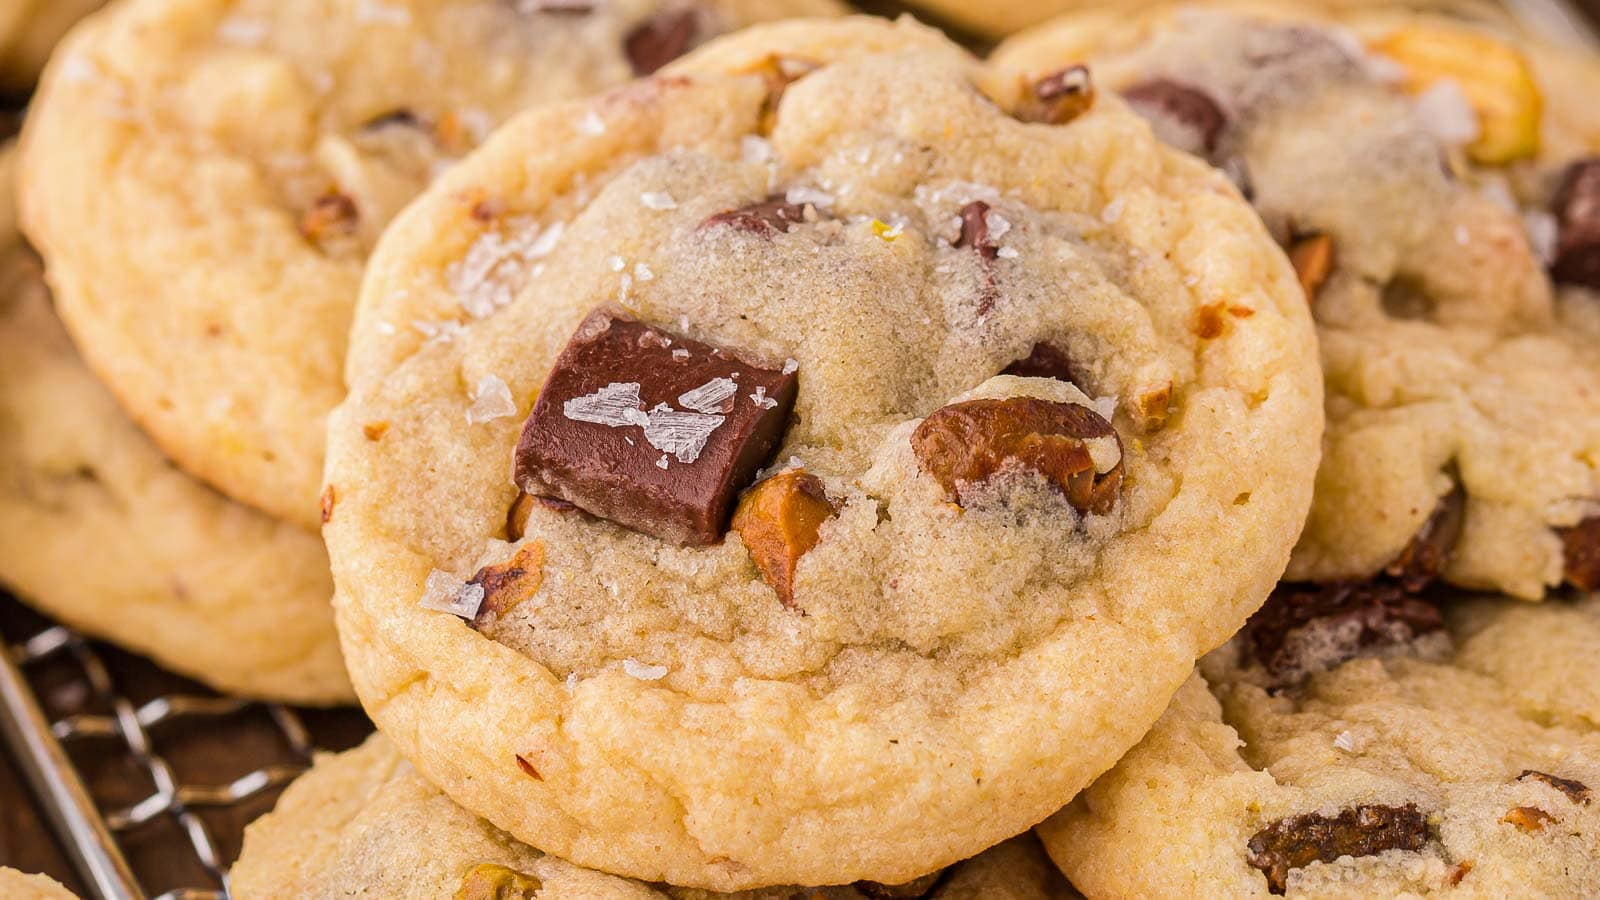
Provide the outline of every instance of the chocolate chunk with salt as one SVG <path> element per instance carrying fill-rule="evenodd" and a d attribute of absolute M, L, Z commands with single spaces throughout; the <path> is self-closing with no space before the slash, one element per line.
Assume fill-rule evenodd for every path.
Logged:
<path fill-rule="evenodd" d="M 635 27 L 625 38 L 624 50 L 635 75 L 643 77 L 654 73 L 685 53 L 695 41 L 699 31 L 698 15 L 691 6 L 661 12 Z"/>
<path fill-rule="evenodd" d="M 513 480 L 528 494 L 564 500 L 589 513 L 635 531 L 678 545 L 706 545 L 722 539 L 735 495 L 751 482 L 779 444 L 796 396 L 797 380 L 793 363 L 770 366 L 744 354 L 675 335 L 631 319 L 616 309 L 601 307 L 586 318 L 557 359 L 524 426 L 515 454 Z"/>
<path fill-rule="evenodd" d="M 1295 684 L 1308 676 L 1332 669 L 1348 659 L 1406 645 L 1444 628 L 1443 616 L 1436 604 L 1425 597 L 1409 593 L 1400 585 L 1383 578 L 1363 582 L 1320 585 L 1282 583 L 1246 626 L 1247 639 L 1256 658 L 1280 688 Z"/>
<path fill-rule="evenodd" d="M 1360 857 L 1376 855 L 1391 850 L 1416 852 L 1424 848 L 1430 839 L 1427 816 L 1413 804 L 1401 806 L 1363 805 L 1345 809 L 1332 816 L 1319 813 L 1296 815 L 1275 821 L 1252 836 L 1247 845 L 1249 864 L 1263 873 L 1273 894 L 1284 894 L 1287 889 L 1289 872 L 1317 862 L 1331 863 L 1343 856 Z"/>
<path fill-rule="evenodd" d="M 794 226 L 805 222 L 804 206 L 788 202 L 783 194 L 774 194 L 763 201 L 739 208 L 725 211 L 712 215 L 703 223 L 703 227 L 726 225 L 765 236 L 777 233 L 786 233 Z"/>
<path fill-rule="evenodd" d="M 1194 87 L 1167 79 L 1154 79 L 1123 90 L 1123 97 L 1136 112 L 1149 121 L 1158 138 L 1178 149 L 1207 158 L 1214 152 L 1227 122 L 1226 116 L 1217 102 L 1204 92 Z"/>
<path fill-rule="evenodd" d="M 1077 379 L 1072 361 L 1066 352 L 1047 342 L 1039 342 L 1033 346 L 1028 356 L 1014 361 L 1002 370 L 1001 374 L 1021 377 L 1054 379 L 1081 386 Z"/>
<path fill-rule="evenodd" d="M 999 247 L 992 239 L 989 218 L 991 207 L 983 201 L 972 201 L 959 210 L 960 230 L 954 248 L 972 250 L 978 257 L 982 270 L 978 315 L 984 316 L 991 312 L 999 297 L 999 291 L 995 269 L 995 262 L 999 254 Z"/>
<path fill-rule="evenodd" d="M 1084 66 L 1078 65 L 1049 74 L 1035 82 L 1016 110 L 1017 118 L 1026 122 L 1060 125 L 1068 123 L 1089 110 L 1094 103 L 1095 93 L 1089 70 Z"/>
<path fill-rule="evenodd" d="M 1600 590 L 1600 515 L 1585 519 L 1575 526 L 1559 530 L 1563 543 L 1565 580 L 1576 588 L 1586 591 Z"/>
<path fill-rule="evenodd" d="M 1552 275 L 1556 281 L 1600 290 L 1600 157 L 1589 157 L 1573 163 L 1567 168 L 1551 207 L 1559 227 L 1556 254 L 1551 266 Z"/>

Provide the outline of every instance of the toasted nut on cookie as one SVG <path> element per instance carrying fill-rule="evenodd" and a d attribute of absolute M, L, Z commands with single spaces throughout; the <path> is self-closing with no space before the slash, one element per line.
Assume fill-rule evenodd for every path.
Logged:
<path fill-rule="evenodd" d="M 1446 79 L 1459 87 L 1478 116 L 1481 134 L 1467 149 L 1474 161 L 1495 166 L 1531 156 L 1538 152 L 1542 99 L 1529 64 L 1521 52 L 1488 36 L 1461 31 L 1412 27 L 1398 29 L 1376 43 L 1374 50 L 1399 62 L 1407 72 L 1406 89 L 1417 94 Z"/>
<path fill-rule="evenodd" d="M 760 482 L 741 499 L 732 520 L 732 529 L 739 533 L 765 581 L 774 589 L 785 606 L 794 608 L 794 575 L 799 559 L 818 543 L 820 525 L 836 513 L 819 479 L 803 470 L 787 470 Z"/>
<path fill-rule="evenodd" d="M 477 614 L 477 620 L 482 621 L 487 615 L 503 616 L 537 592 L 543 577 L 544 546 L 537 542 L 530 542 L 522 547 L 508 562 L 482 567 L 468 583 L 481 586 L 485 593 Z"/>
<path fill-rule="evenodd" d="M 543 887 L 542 881 L 536 877 L 524 874 L 501 865 L 484 863 L 475 866 L 465 874 L 454 896 L 454 900 L 531 900 Z"/>
<path fill-rule="evenodd" d="M 914 432 L 910 442 L 921 467 L 959 500 L 968 486 L 982 484 L 1007 467 L 1020 465 L 1045 476 L 1080 512 L 1104 514 L 1115 505 L 1123 475 L 1123 447 L 1112 425 L 1086 406 L 1024 397 L 967 401 L 944 407 L 929 415 Z"/>
<path fill-rule="evenodd" d="M 1335 261 L 1334 241 L 1327 235 L 1319 234 L 1297 240 L 1290 248 L 1289 256 L 1308 301 L 1315 300 L 1317 293 L 1332 271 Z"/>
<path fill-rule="evenodd" d="M 1088 68 L 1080 65 L 1058 71 L 1040 78 L 1024 90 L 1023 97 L 1015 112 L 1017 118 L 1026 122 L 1060 125 L 1065 124 L 1087 112 L 1094 104 L 1095 92 Z"/>

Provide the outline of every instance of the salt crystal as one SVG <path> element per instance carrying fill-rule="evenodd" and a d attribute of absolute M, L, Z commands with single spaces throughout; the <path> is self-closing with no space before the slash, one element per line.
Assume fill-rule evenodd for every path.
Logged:
<path fill-rule="evenodd" d="M 799 367 L 798 361 L 792 358 L 786 359 L 781 373 L 787 375 L 794 373 Z"/>
<path fill-rule="evenodd" d="M 1006 246 L 997 249 L 996 254 L 999 258 L 1008 259 L 1016 259 L 1021 255 L 1014 247 Z"/>
<path fill-rule="evenodd" d="M 778 405 L 776 400 L 766 396 L 766 390 L 764 386 L 757 386 L 752 394 L 749 395 L 751 400 L 757 405 L 765 409 L 770 409 L 774 408 Z"/>
<path fill-rule="evenodd" d="M 1356 744 L 1354 736 L 1350 730 L 1344 730 L 1336 736 L 1332 744 L 1337 748 L 1346 752 L 1352 752 L 1356 749 Z"/>
<path fill-rule="evenodd" d="M 786 192 L 785 199 L 787 203 L 803 206 L 808 204 L 819 208 L 826 208 L 832 205 L 835 200 L 832 196 L 824 192 L 813 188 L 798 186 L 789 188 Z"/>
<path fill-rule="evenodd" d="M 659 404 L 649 412 L 645 433 L 646 440 L 653 448 L 676 457 L 680 463 L 692 463 L 697 460 L 711 434 L 725 422 L 724 416 L 674 410 L 664 404 Z"/>
<path fill-rule="evenodd" d="M 569 672 L 565 680 L 565 684 L 566 690 L 570 693 L 575 693 L 579 685 L 580 681 L 579 677 L 576 672 Z"/>
<path fill-rule="evenodd" d="M 653 280 L 655 276 L 652 269 L 646 264 L 641 262 L 635 264 L 634 271 L 634 277 L 639 282 L 647 282 Z"/>
<path fill-rule="evenodd" d="M 530 259 L 537 259 L 548 255 L 559 241 L 564 232 L 565 223 L 558 221 L 544 229 L 532 242 L 527 245 L 524 256 Z"/>
<path fill-rule="evenodd" d="M 614 427 L 647 423 L 648 419 L 639 408 L 641 404 L 639 384 L 635 382 L 625 383 L 612 383 L 591 394 L 567 400 L 563 406 L 563 414 L 569 419 Z"/>
<path fill-rule="evenodd" d="M 589 109 L 579 123 L 578 130 L 582 133 L 588 135 L 600 135 L 605 133 L 607 129 L 605 121 L 599 116 L 595 110 Z"/>
<path fill-rule="evenodd" d="M 95 63 L 79 54 L 74 54 L 67 57 L 60 63 L 58 78 L 65 83 L 81 83 L 93 80 L 100 75 L 100 70 Z"/>
<path fill-rule="evenodd" d="M 741 156 L 744 162 L 755 164 L 771 162 L 775 157 L 775 152 L 770 142 L 760 136 L 752 135 L 745 135 L 741 141 Z"/>
<path fill-rule="evenodd" d="M 677 399 L 678 404 L 688 409 L 703 413 L 713 414 L 725 411 L 723 405 L 737 390 L 737 384 L 730 378 L 719 377 L 714 378 L 702 385 L 680 395 Z"/>
<path fill-rule="evenodd" d="M 447 572 L 433 568 L 427 577 L 420 604 L 423 608 L 452 614 L 469 620 L 477 616 L 485 595 L 484 587 L 477 584 L 469 584 Z"/>
<path fill-rule="evenodd" d="M 640 197 L 641 204 L 651 210 L 671 210 L 677 207 L 676 200 L 670 194 L 663 192 L 643 192 Z"/>
<path fill-rule="evenodd" d="M 461 335 L 465 334 L 466 328 L 461 322 L 451 319 L 437 321 L 417 320 L 412 321 L 412 327 L 424 336 L 428 344 L 446 343 Z"/>
<path fill-rule="evenodd" d="M 500 378 L 492 374 L 486 374 L 479 379 L 473 394 L 473 403 L 468 409 L 466 415 L 469 424 L 477 424 L 504 417 L 514 416 L 517 411 L 509 386 Z"/>
<path fill-rule="evenodd" d="M 624 672 L 631 677 L 644 681 L 656 681 L 665 677 L 668 671 L 667 667 L 663 665 L 649 665 L 641 663 L 631 658 L 627 658 L 622 662 Z"/>
<path fill-rule="evenodd" d="M 391 336 L 397 333 L 397 327 L 388 321 L 380 320 L 375 325 L 376 330 L 381 334 L 385 336 Z"/>
<path fill-rule="evenodd" d="M 1479 120 L 1466 95 L 1458 84 L 1450 79 L 1440 79 L 1414 98 L 1414 107 L 1419 123 L 1432 136 L 1443 143 L 1456 145 L 1469 143 L 1477 138 L 1481 131 Z"/>
<path fill-rule="evenodd" d="M 620 280 L 618 295 L 619 301 L 627 301 L 632 287 L 633 280 L 631 275 L 623 274 Z"/>
<path fill-rule="evenodd" d="M 1555 217 L 1546 211 L 1535 210 L 1527 212 L 1523 217 L 1524 227 L 1532 250 L 1542 264 L 1549 265 L 1556 257 L 1559 239 L 1559 225 Z"/>
<path fill-rule="evenodd" d="M 663 470 L 668 469 L 669 464 L 667 455 L 663 453 L 654 464 L 659 468 Z"/>
<path fill-rule="evenodd" d="M 1102 221 L 1107 224 L 1113 224 L 1119 220 L 1124 210 L 1125 204 L 1125 199 L 1121 197 L 1117 197 L 1108 202 L 1102 210 L 1100 217 Z"/>
<path fill-rule="evenodd" d="M 626 265 L 622 257 L 615 255 L 611 255 L 605 258 L 605 265 L 613 272 L 622 272 Z"/>
<path fill-rule="evenodd" d="M 531 263 L 551 252 L 565 227 L 558 222 L 543 230 L 530 217 L 518 216 L 507 220 L 500 229 L 486 231 L 475 240 L 461 259 L 446 268 L 446 283 L 467 312 L 475 318 L 483 318 L 510 304 L 529 276 Z"/>
<path fill-rule="evenodd" d="M 685 348 L 677 348 L 672 351 L 672 355 L 674 359 L 679 361 L 688 359 L 691 354 L 689 350 Z"/>
<path fill-rule="evenodd" d="M 984 218 L 990 241 L 996 241 L 1012 228 L 1010 221 L 997 211 L 991 210 L 986 213 Z"/>

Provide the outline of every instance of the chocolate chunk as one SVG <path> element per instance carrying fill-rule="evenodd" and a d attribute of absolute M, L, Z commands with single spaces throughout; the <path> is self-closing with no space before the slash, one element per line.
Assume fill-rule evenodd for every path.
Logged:
<path fill-rule="evenodd" d="M 1414 593 L 1420 591 L 1437 578 L 1446 566 L 1463 528 L 1465 517 L 1466 494 L 1458 481 L 1450 492 L 1446 494 L 1412 540 L 1396 559 L 1386 567 L 1385 573 L 1398 581 L 1405 590 Z"/>
<path fill-rule="evenodd" d="M 726 225 L 762 235 L 786 233 L 794 226 L 805 223 L 805 207 L 799 204 L 789 203 L 782 194 L 773 194 L 763 201 L 743 207 L 714 214 L 705 221 L 702 227 L 717 225 Z"/>
<path fill-rule="evenodd" d="M 1265 874 L 1272 894 L 1286 893 L 1289 872 L 1317 861 L 1332 862 L 1343 856 L 1360 857 L 1374 855 L 1391 850 L 1420 851 L 1429 840 L 1427 817 L 1412 804 L 1403 806 L 1361 805 L 1330 816 L 1317 813 L 1302 814 L 1281 819 L 1258 831 L 1248 842 L 1248 863 Z"/>
<path fill-rule="evenodd" d="M 1556 254 L 1551 267 L 1552 276 L 1559 282 L 1600 289 L 1600 157 L 1589 157 L 1573 163 L 1566 170 L 1551 207 L 1559 228 Z"/>
<path fill-rule="evenodd" d="M 978 312 L 979 317 L 989 314 L 998 300 L 999 294 L 994 264 L 998 256 L 999 247 L 991 240 L 989 221 L 990 206 L 982 201 L 974 201 L 964 206 L 960 211 L 961 229 L 954 247 L 973 250 L 979 258 L 982 267 L 983 275 Z"/>
<path fill-rule="evenodd" d="M 1541 782 L 1565 794 L 1572 802 L 1585 805 L 1589 804 L 1591 797 L 1591 791 L 1586 785 L 1579 781 L 1562 778 L 1534 770 L 1528 769 L 1520 773 L 1516 780 L 1533 780 Z"/>
<path fill-rule="evenodd" d="M 355 231 L 359 220 L 359 211 L 353 199 L 335 189 L 330 189 L 318 198 L 302 215 L 299 222 L 299 229 L 302 235 L 313 241 L 322 241 L 338 236 L 351 234 Z"/>
<path fill-rule="evenodd" d="M 1047 479 L 1080 512 L 1102 514 L 1109 512 L 1118 498 L 1124 469 L 1120 439 L 1112 425 L 1087 406 L 1025 397 L 983 399 L 951 404 L 928 415 L 912 434 L 911 444 L 922 470 L 933 476 L 958 502 L 968 503 L 971 488 L 987 483 L 993 476 L 1014 468 L 1030 469 Z M 1097 468 L 1095 444 L 1104 456 L 1114 454 L 1117 458 L 1102 471 Z"/>
<path fill-rule="evenodd" d="M 1586 591 L 1600 590 L 1600 515 L 1583 520 L 1575 526 L 1560 531 L 1563 543 L 1564 559 L 1564 574 L 1567 581 L 1578 589 Z"/>
<path fill-rule="evenodd" d="M 1195 155 L 1209 158 L 1215 151 L 1228 120 L 1219 104 L 1206 93 L 1193 86 L 1166 79 L 1155 79 L 1134 86 L 1124 91 L 1122 95 L 1134 110 L 1149 121 L 1157 137 L 1172 146 Z"/>
<path fill-rule="evenodd" d="M 544 887 L 540 879 L 497 864 L 484 863 L 475 866 L 464 875 L 452 900 L 532 900 Z"/>
<path fill-rule="evenodd" d="M 1001 374 L 1023 377 L 1055 379 L 1081 386 L 1074 371 L 1072 362 L 1066 353 L 1052 344 L 1045 342 L 1039 342 L 1034 345 L 1027 357 L 1014 361 L 1003 370 Z"/>
<path fill-rule="evenodd" d="M 566 500 L 582 510 L 644 534 L 680 545 L 708 545 L 722 538 L 735 495 L 751 481 L 779 443 L 796 396 L 797 380 L 792 363 L 772 368 L 742 354 L 669 333 L 630 319 L 617 310 L 601 308 L 588 315 L 557 359 L 526 422 L 515 453 L 514 482 L 527 493 Z"/>
<path fill-rule="evenodd" d="M 1079 65 L 1052 73 L 1036 81 L 1016 110 L 1016 118 L 1026 122 L 1060 125 L 1071 121 L 1089 110 L 1093 105 L 1095 93 L 1089 71 L 1085 66 Z"/>
<path fill-rule="evenodd" d="M 1245 631 L 1255 657 L 1280 687 L 1295 684 L 1307 676 L 1332 669 L 1340 663 L 1362 655 L 1403 646 L 1445 627 L 1439 607 L 1426 598 L 1407 593 L 1401 586 L 1383 579 L 1364 582 L 1323 585 L 1281 584 L 1249 622 Z"/>
<path fill-rule="evenodd" d="M 624 50 L 636 76 L 651 75 L 685 53 L 693 45 L 699 30 L 698 16 L 694 8 L 679 8 L 660 12 L 636 27 L 625 37 Z"/>
<path fill-rule="evenodd" d="M 536 541 L 524 545 L 509 561 L 484 567 L 478 570 L 468 584 L 482 587 L 484 595 L 473 623 L 482 624 L 493 618 L 501 617 L 535 594 L 542 582 L 543 574 L 544 546 Z"/>

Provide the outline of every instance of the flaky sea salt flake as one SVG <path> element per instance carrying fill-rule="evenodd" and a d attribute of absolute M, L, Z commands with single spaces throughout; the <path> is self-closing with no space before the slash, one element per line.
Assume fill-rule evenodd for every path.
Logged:
<path fill-rule="evenodd" d="M 577 129 L 584 134 L 594 136 L 604 134 L 607 129 L 606 122 L 591 108 L 580 121 Z"/>
<path fill-rule="evenodd" d="M 677 399 L 678 405 L 700 413 L 713 414 L 724 412 L 723 405 L 737 390 L 737 385 L 732 379 L 724 377 L 714 378 L 702 385 L 680 395 Z"/>
<path fill-rule="evenodd" d="M 468 583 L 442 570 L 432 569 L 427 577 L 420 605 L 426 609 L 449 613 L 465 619 L 473 619 L 478 613 L 485 595 L 484 588 L 480 585 Z"/>
<path fill-rule="evenodd" d="M 770 409 L 774 408 L 778 405 L 775 399 L 766 396 L 766 388 L 763 386 L 757 386 L 753 392 L 749 395 L 751 400 L 758 406 L 766 409 Z"/>
<path fill-rule="evenodd" d="M 653 270 L 646 263 L 640 262 L 635 264 L 634 271 L 634 276 L 635 280 L 641 283 L 651 281 L 655 278 Z"/>
<path fill-rule="evenodd" d="M 1105 224 L 1115 224 L 1121 217 L 1125 207 L 1125 199 L 1121 197 L 1117 197 L 1108 202 L 1102 210 L 1100 217 Z"/>
<path fill-rule="evenodd" d="M 671 210 L 677 208 L 677 201 L 667 192 L 643 192 L 640 197 L 641 204 L 649 209 L 658 211 Z"/>
<path fill-rule="evenodd" d="M 1016 259 L 1021 255 L 1014 247 L 1006 246 L 997 249 L 996 254 L 998 258 L 1007 259 Z"/>
<path fill-rule="evenodd" d="M 657 681 L 665 677 L 668 672 L 667 666 L 661 665 L 649 665 L 641 663 L 631 658 L 626 658 L 622 665 L 625 673 L 633 678 L 644 681 Z"/>
<path fill-rule="evenodd" d="M 648 424 L 649 418 L 641 411 L 640 386 L 637 382 L 621 383 L 614 382 L 591 394 L 567 400 L 563 405 L 563 414 L 569 419 L 614 427 Z"/>
<path fill-rule="evenodd" d="M 799 369 L 799 362 L 792 358 L 786 359 L 781 373 L 787 375 L 793 373 Z"/>
<path fill-rule="evenodd" d="M 1337 748 L 1346 752 L 1353 752 L 1356 747 L 1355 737 L 1352 732 L 1348 730 L 1343 730 L 1333 739 L 1333 745 Z"/>
<path fill-rule="evenodd" d="M 697 460 L 711 434 L 725 422 L 724 416 L 674 410 L 664 404 L 659 404 L 649 412 L 645 433 L 646 440 L 653 448 L 675 457 L 680 463 L 692 463 Z"/>
<path fill-rule="evenodd" d="M 509 386 L 500 378 L 492 374 L 486 374 L 480 378 L 473 392 L 473 401 L 466 414 L 468 424 L 477 424 L 505 417 L 514 416 L 517 411 Z"/>
<path fill-rule="evenodd" d="M 833 196 L 823 191 L 807 187 L 797 186 L 789 188 L 786 192 L 785 199 L 787 203 L 803 206 L 808 204 L 824 210 L 834 203 Z"/>

